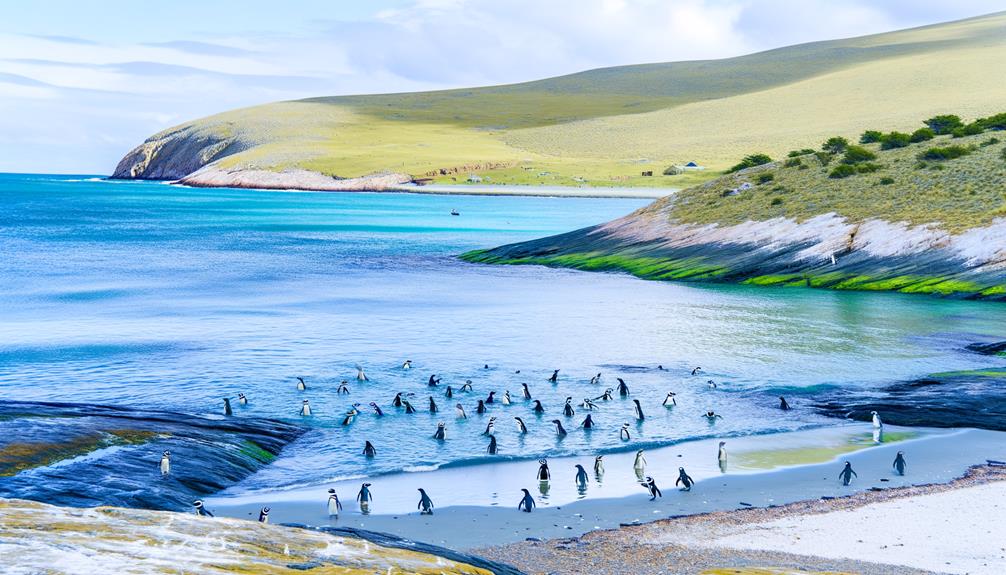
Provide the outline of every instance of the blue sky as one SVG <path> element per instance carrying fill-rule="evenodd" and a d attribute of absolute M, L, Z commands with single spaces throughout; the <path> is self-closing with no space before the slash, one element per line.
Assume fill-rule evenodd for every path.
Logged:
<path fill-rule="evenodd" d="M 109 173 L 122 155 L 152 133 L 187 120 L 233 108 L 278 100 L 324 95 L 420 90 L 513 82 L 620 64 L 726 57 L 795 43 L 867 34 L 978 15 L 1004 9 L 1000 0 L 932 0 L 413 0 L 333 1 L 312 0 L 176 1 L 169 2 L 36 0 L 32 2 L 0 1 L 0 171 Z"/>

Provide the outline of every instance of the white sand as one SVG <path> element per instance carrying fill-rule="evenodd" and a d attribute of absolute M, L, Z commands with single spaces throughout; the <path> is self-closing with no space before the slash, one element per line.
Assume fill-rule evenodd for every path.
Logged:
<path fill-rule="evenodd" d="M 1000 575 L 1006 572 L 1006 483 L 998 482 L 961 489 L 871 504 L 857 509 L 790 517 L 769 522 L 721 527 L 719 532 L 703 531 L 701 538 L 681 532 L 671 533 L 662 541 L 748 550 L 767 550 L 837 559 L 850 559 L 906 566 L 941 572 L 977 575 Z"/>
<path fill-rule="evenodd" d="M 593 187 L 510 185 L 472 185 L 468 184 L 442 185 L 435 184 L 420 186 L 411 183 L 392 187 L 389 191 L 450 195 L 494 195 L 517 196 L 572 197 L 658 199 L 676 193 L 680 189 L 672 188 L 612 187 Z"/>

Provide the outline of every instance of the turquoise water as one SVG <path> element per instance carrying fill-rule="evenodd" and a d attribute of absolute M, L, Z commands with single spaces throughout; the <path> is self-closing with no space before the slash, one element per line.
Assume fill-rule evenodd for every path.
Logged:
<path fill-rule="evenodd" d="M 464 251 L 563 232 L 612 219 L 645 205 L 645 200 L 271 192 L 182 188 L 147 182 L 108 182 L 86 177 L 0 175 L 0 399 L 93 403 L 222 415 L 222 398 L 247 394 L 249 406 L 235 405 L 235 417 L 279 418 L 312 427 L 275 462 L 245 482 L 247 489 L 272 488 L 489 458 L 483 433 L 489 416 L 496 416 L 501 457 L 519 458 L 627 449 L 715 435 L 744 435 L 833 423 L 804 406 L 822 389 L 878 390 L 889 384 L 933 373 L 1003 364 L 1003 360 L 961 352 L 962 343 L 1006 337 L 1006 305 L 896 295 L 645 282 L 628 276 L 529 267 L 495 267 L 463 263 L 453 256 Z M 592 433 L 576 428 L 586 412 L 578 403 L 615 385 L 622 376 L 647 415 L 636 423 L 629 399 L 599 402 Z M 491 391 L 512 393 L 514 404 L 476 416 L 475 403 Z M 519 397 L 524 382 L 548 410 L 537 417 Z M 396 392 L 408 393 L 417 413 L 408 415 L 390 404 Z M 786 414 L 775 409 L 777 394 L 785 392 L 797 409 Z M 360 403 L 361 414 L 350 427 L 340 424 L 351 404 Z M 446 385 L 458 388 L 470 378 L 474 391 L 444 398 Z M 370 461 L 359 455 L 365 439 L 374 442 L 379 455 Z M 431 439 L 438 420 L 448 423 L 448 441 Z M 679 406 L 669 411 L 660 405 L 668 390 L 676 391 Z M 549 421 L 559 418 L 570 434 L 558 440 Z M 575 417 L 560 415 L 566 396 L 574 397 Z M 711 408 L 724 417 L 712 427 L 700 415 Z M 522 416 L 531 431 L 517 435 L 512 417 Z M 297 416 L 305 397 L 314 409 L 310 419 Z M 629 421 L 633 441 L 620 441 L 618 429 Z M 457 420 L 452 405 L 462 402 L 470 419 Z M 357 383 L 355 365 L 362 364 L 371 380 Z M 443 378 L 439 388 L 426 387 L 431 373 Z M 350 395 L 335 393 L 341 380 L 349 380 Z M 553 369 L 561 369 L 557 385 L 545 381 Z M 377 418 L 368 403 L 377 402 L 386 415 Z M 307 380 L 307 391 L 296 390 L 296 375 Z M 442 412 L 426 411 L 431 394 Z M 413 359 L 413 370 L 401 370 L 403 360 Z M 692 378 L 695 365 L 707 373 Z M 588 383 L 600 371 L 602 384 Z"/>

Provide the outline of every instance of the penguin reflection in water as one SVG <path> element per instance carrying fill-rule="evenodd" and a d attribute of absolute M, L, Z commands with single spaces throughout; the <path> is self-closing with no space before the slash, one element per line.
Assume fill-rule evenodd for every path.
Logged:
<path fill-rule="evenodd" d="M 327 505 L 328 516 L 337 518 L 342 509 L 341 503 L 334 489 L 329 489 L 328 492 L 329 495 Z"/>
<path fill-rule="evenodd" d="M 417 508 L 420 510 L 420 514 L 431 515 L 433 514 L 434 505 L 431 499 L 428 495 L 423 488 L 417 488 L 421 496 Z"/>
<path fill-rule="evenodd" d="M 843 485 L 846 486 L 850 485 L 851 481 L 854 476 L 858 478 L 858 474 L 852 469 L 851 462 L 846 461 L 843 469 L 840 473 L 839 478 L 843 480 Z"/>
<path fill-rule="evenodd" d="M 369 488 L 372 483 L 363 483 L 357 496 L 357 500 L 359 503 L 361 513 L 365 514 L 369 514 L 369 508 L 373 498 Z"/>
<path fill-rule="evenodd" d="M 662 493 L 657 486 L 654 479 L 648 475 L 642 483 L 642 484 L 648 491 L 651 496 L 650 501 L 654 501 L 658 497 L 662 497 Z"/>
<path fill-rule="evenodd" d="M 683 467 L 679 467 L 679 476 L 675 483 L 675 486 L 682 485 L 681 491 L 690 491 L 694 483 L 693 479 L 688 475 Z"/>
<path fill-rule="evenodd" d="M 519 511 L 523 511 L 530 514 L 536 505 L 536 504 L 533 498 L 530 493 L 528 489 L 522 489 L 523 494 L 524 494 L 522 499 L 519 503 L 517 508 Z"/>

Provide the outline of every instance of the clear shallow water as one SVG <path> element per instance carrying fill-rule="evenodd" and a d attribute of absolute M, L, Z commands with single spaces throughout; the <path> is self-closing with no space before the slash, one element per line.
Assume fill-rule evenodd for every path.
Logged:
<path fill-rule="evenodd" d="M 963 342 L 1006 337 L 1006 306 L 893 295 L 644 282 L 628 276 L 523 267 L 469 265 L 452 257 L 463 251 L 562 232 L 611 219 L 646 204 L 645 200 L 308 193 L 186 189 L 155 183 L 115 183 L 68 177 L 0 175 L 0 399 L 90 402 L 198 413 L 222 413 L 222 397 L 246 393 L 251 405 L 235 408 L 235 416 L 282 418 L 313 427 L 277 461 L 242 484 L 243 489 L 277 488 L 485 458 L 487 417 L 496 415 L 501 456 L 519 458 L 628 449 L 714 435 L 741 435 L 825 424 L 831 421 L 801 409 L 782 415 L 774 396 L 785 392 L 798 407 L 822 387 L 839 386 L 868 392 L 888 384 L 936 372 L 1003 364 L 1002 360 L 958 351 Z M 648 418 L 634 423 L 630 401 L 616 398 L 593 413 L 598 427 L 588 434 L 576 428 L 586 412 L 577 405 L 582 398 L 597 396 L 623 376 Z M 477 399 L 509 389 L 516 402 L 510 407 L 494 406 L 486 417 L 474 414 Z M 549 412 L 539 418 L 519 399 L 520 383 L 527 383 Z M 418 413 L 407 415 L 391 406 L 393 396 L 408 391 Z M 445 399 L 445 385 L 459 386 L 471 378 L 475 392 Z M 363 412 L 349 428 L 339 425 L 345 412 L 356 401 Z M 449 440 L 440 444 L 430 438 L 439 420 L 447 421 Z M 669 411 L 659 406 L 668 389 L 678 392 L 678 408 Z M 377 445 L 378 457 L 368 461 L 360 455 L 365 438 Z M 558 416 L 570 434 L 558 441 L 549 422 Z M 725 416 L 712 429 L 700 415 L 709 408 Z M 561 417 L 563 398 L 573 396 L 577 416 Z M 511 417 L 524 417 L 531 433 L 518 437 Z M 363 364 L 372 381 L 356 383 L 354 364 Z M 296 416 L 303 398 L 311 400 L 313 418 Z M 621 442 L 617 428 L 630 421 L 633 441 Z M 444 378 L 440 388 L 429 390 L 425 381 L 433 372 Z M 461 401 L 470 419 L 456 420 L 452 405 Z M 336 395 L 336 385 L 349 379 L 351 395 Z M 544 381 L 555 367 L 562 370 L 557 386 Z M 431 390 L 442 413 L 426 412 Z M 366 405 L 376 401 L 386 414 L 378 419 Z M 294 376 L 305 377 L 309 390 L 297 392 Z M 702 378 L 688 375 L 696 364 L 707 369 Z M 587 383 L 596 372 L 604 373 L 601 386 Z M 404 359 L 413 359 L 413 371 L 399 369 Z"/>

